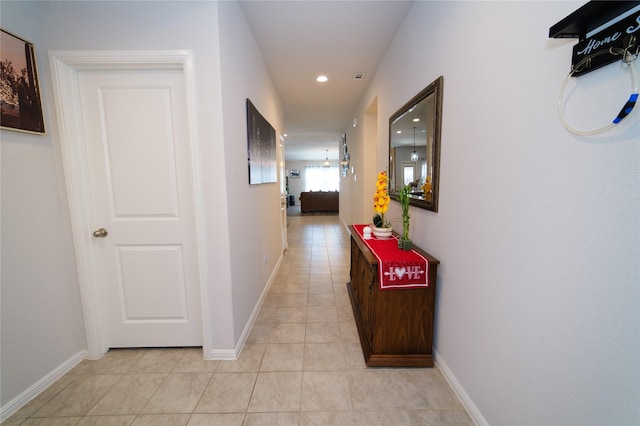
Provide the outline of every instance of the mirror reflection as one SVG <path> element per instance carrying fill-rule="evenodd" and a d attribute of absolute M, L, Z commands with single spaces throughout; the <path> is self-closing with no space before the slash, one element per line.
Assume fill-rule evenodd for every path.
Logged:
<path fill-rule="evenodd" d="M 433 211 L 437 211 L 438 199 L 441 112 L 442 104 L 442 83 L 443 77 L 439 77 L 390 117 L 389 128 L 389 174 L 390 178 L 389 189 L 391 198 L 398 200 L 399 193 L 405 185 L 411 185 L 411 195 L 410 204 Z"/>

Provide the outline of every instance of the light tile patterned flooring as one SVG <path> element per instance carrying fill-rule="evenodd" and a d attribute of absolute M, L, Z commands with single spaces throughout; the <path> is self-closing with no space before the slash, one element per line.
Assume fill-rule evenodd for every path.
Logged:
<path fill-rule="evenodd" d="M 455 425 L 472 425 L 471 421 L 438 369 L 366 368 L 363 358 L 345 284 L 349 278 L 349 236 L 337 216 L 290 216 L 288 229 L 289 247 L 239 359 L 235 361 L 203 361 L 201 348 L 112 350 L 99 360 L 82 362 L 6 421 L 2 425 L 190 425 Z"/>

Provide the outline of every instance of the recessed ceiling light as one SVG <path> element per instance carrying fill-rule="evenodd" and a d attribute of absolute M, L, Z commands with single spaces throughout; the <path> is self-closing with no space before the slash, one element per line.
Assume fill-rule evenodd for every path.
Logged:
<path fill-rule="evenodd" d="M 321 75 L 316 78 L 317 83 L 318 82 L 322 82 L 320 83 L 326 82 L 328 81 L 328 77 L 323 75 Z"/>
<path fill-rule="evenodd" d="M 420 118 L 415 118 L 411 121 L 415 122 L 419 122 L 420 120 Z"/>

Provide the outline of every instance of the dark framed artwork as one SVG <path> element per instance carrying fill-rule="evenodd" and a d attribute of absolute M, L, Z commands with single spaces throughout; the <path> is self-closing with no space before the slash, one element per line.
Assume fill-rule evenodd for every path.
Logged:
<path fill-rule="evenodd" d="M 275 183 L 277 179 L 276 144 L 276 139 L 275 130 L 263 116 L 258 111 L 248 98 L 246 101 L 247 117 L 248 145 L 248 162 L 249 184 Z"/>
<path fill-rule="evenodd" d="M 35 56 L 35 52 L 33 44 L 2 29 L 0 35 L 0 109 L 1 113 L 0 124 L 1 128 L 40 134 L 44 134 L 45 130 Z"/>
<path fill-rule="evenodd" d="M 294 169 L 290 170 L 290 177 L 293 179 L 299 179 L 300 177 L 300 170 L 298 169 Z"/>

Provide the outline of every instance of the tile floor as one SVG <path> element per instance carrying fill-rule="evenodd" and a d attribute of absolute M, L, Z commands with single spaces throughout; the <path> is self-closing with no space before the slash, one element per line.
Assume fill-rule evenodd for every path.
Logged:
<path fill-rule="evenodd" d="M 366 368 L 363 358 L 345 285 L 349 276 L 349 236 L 337 216 L 289 216 L 289 247 L 239 359 L 235 361 L 203 361 L 201 348 L 112 350 L 99 360 L 82 362 L 6 421 L 2 425 L 190 425 L 465 425 L 472 425 L 471 420 L 438 369 Z"/>

